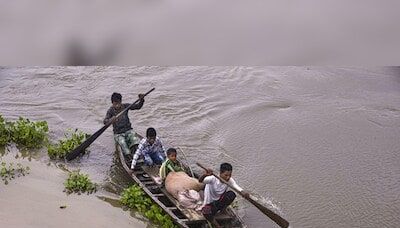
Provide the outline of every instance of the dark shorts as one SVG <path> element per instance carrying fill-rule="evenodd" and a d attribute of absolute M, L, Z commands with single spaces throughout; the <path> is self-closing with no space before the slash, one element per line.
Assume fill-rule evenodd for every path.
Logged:
<path fill-rule="evenodd" d="M 221 195 L 221 196 L 218 200 L 214 201 L 213 202 L 206 205 L 202 208 L 202 213 L 204 217 L 208 220 L 212 220 L 215 215 L 220 211 L 227 207 L 233 202 L 236 197 L 236 194 L 232 191 L 228 191 Z"/>

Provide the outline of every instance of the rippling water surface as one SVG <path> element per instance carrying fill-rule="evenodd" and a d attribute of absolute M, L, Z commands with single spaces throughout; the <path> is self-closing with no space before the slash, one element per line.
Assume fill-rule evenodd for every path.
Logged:
<path fill-rule="evenodd" d="M 148 126 L 155 127 L 168 146 L 180 146 L 192 162 L 198 161 L 215 168 L 222 162 L 231 162 L 234 167 L 234 177 L 243 187 L 255 193 L 278 211 L 295 227 L 400 227 L 400 199 L 400 68 L 394 68 L 260 67 L 51 67 L 47 68 L 4 68 L 0 70 L 0 114 L 9 119 L 16 119 L 19 115 L 35 120 L 45 120 L 49 122 L 51 140 L 59 139 L 67 128 L 78 128 L 92 134 L 100 128 L 107 109 L 110 105 L 110 95 L 114 92 L 122 93 L 124 102 L 131 102 L 137 99 L 137 94 L 156 86 L 155 91 L 148 96 L 142 109 L 129 113 L 134 129 L 143 135 Z M 111 183 L 119 187 L 125 184 L 122 173 L 114 161 L 114 147 L 111 127 L 92 144 L 90 155 L 67 165 L 71 168 L 79 168 L 88 173 L 98 182 Z M 250 204 L 240 201 L 245 222 L 251 227 L 276 227 L 273 223 Z M 47 161 L 44 151 L 41 160 Z"/>

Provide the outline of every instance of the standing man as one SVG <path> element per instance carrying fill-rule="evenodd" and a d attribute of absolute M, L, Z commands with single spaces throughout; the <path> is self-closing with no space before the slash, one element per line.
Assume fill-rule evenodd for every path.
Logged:
<path fill-rule="evenodd" d="M 139 143 L 139 139 L 136 137 L 135 133 L 132 128 L 131 123 L 128 116 L 128 110 L 117 119 L 115 116 L 130 105 L 129 103 L 122 103 L 122 94 L 114 92 L 111 97 L 112 106 L 108 110 L 105 118 L 103 122 L 106 124 L 111 121 L 113 125 L 114 139 L 121 147 L 124 155 L 131 155 L 130 148 L 134 145 Z M 139 94 L 138 96 L 140 100 L 138 104 L 133 105 L 129 110 L 135 110 L 141 109 L 144 103 L 144 94 Z"/>

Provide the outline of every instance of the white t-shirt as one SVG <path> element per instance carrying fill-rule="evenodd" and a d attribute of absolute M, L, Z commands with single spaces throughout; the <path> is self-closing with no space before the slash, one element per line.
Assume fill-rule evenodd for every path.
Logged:
<path fill-rule="evenodd" d="M 212 202 L 219 199 L 222 194 L 227 190 L 228 186 L 222 182 L 217 178 L 216 177 L 211 175 L 204 178 L 203 183 L 207 185 L 205 185 L 204 195 L 204 199 L 203 206 Z M 244 190 L 236 183 L 232 177 L 231 177 L 228 182 L 230 184 L 236 189 L 240 191 Z"/>

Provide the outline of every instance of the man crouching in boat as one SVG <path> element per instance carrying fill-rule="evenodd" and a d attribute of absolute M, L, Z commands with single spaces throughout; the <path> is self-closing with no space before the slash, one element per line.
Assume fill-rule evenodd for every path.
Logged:
<path fill-rule="evenodd" d="M 139 143 L 139 139 L 135 135 L 135 133 L 132 128 L 128 115 L 128 111 L 123 114 L 117 119 L 116 115 L 129 106 L 130 104 L 126 103 L 122 103 L 122 95 L 118 93 L 113 93 L 111 97 L 112 106 L 108 110 L 105 118 L 103 122 L 106 124 L 111 121 L 113 124 L 114 140 L 119 144 L 122 149 L 123 154 L 126 156 L 131 156 L 130 148 L 135 145 Z M 129 110 L 141 109 L 144 103 L 144 94 L 138 94 L 140 100 L 139 103 L 132 106 Z"/>
<path fill-rule="evenodd" d="M 146 138 L 143 138 L 140 142 L 138 147 L 133 157 L 133 159 L 131 165 L 131 169 L 135 169 L 134 168 L 140 155 L 143 155 L 144 159 L 144 164 L 150 166 L 155 164 L 157 165 L 161 165 L 165 159 L 165 152 L 164 147 L 159 137 L 156 136 L 156 130 L 153 128 L 148 128 L 146 132 Z"/>
<path fill-rule="evenodd" d="M 212 223 L 216 227 L 220 227 L 215 218 L 215 216 L 218 212 L 223 210 L 227 207 L 234 201 L 236 195 L 232 190 L 227 191 L 228 185 L 227 185 L 214 176 L 212 176 L 212 171 L 207 169 L 206 173 L 199 178 L 199 182 L 205 183 L 204 196 L 204 200 L 202 209 L 202 213 L 206 219 Z M 231 176 L 232 174 L 232 165 L 228 163 L 222 163 L 220 166 L 220 178 L 226 181 L 230 184 L 235 188 L 243 193 L 247 198 L 250 195 L 242 189 L 235 181 Z"/>

